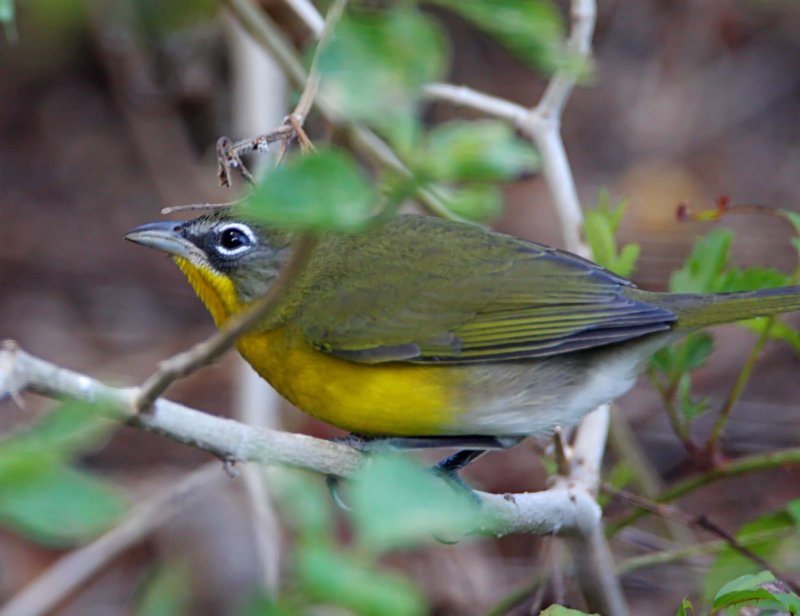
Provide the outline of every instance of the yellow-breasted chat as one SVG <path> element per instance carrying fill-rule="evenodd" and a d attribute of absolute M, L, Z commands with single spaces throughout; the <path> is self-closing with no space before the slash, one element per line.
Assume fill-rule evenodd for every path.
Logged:
<path fill-rule="evenodd" d="M 459 468 L 473 459 L 482 448 L 512 443 L 527 435 L 544 436 L 558 426 L 571 425 L 602 403 L 615 399 L 631 388 L 653 352 L 697 328 L 800 309 L 800 286 L 727 294 L 677 294 L 649 292 L 579 256 L 476 226 L 423 216 L 400 216 L 358 235 L 332 234 L 319 238 L 304 270 L 294 281 L 267 322 L 240 337 L 236 346 L 247 362 L 283 396 L 305 412 L 358 435 L 431 439 L 432 444 L 445 437 L 473 446 L 454 463 Z M 293 235 L 257 224 L 234 211 L 221 211 L 182 222 L 155 222 L 132 229 L 125 238 L 171 255 L 219 327 L 265 293 L 293 253 Z"/>

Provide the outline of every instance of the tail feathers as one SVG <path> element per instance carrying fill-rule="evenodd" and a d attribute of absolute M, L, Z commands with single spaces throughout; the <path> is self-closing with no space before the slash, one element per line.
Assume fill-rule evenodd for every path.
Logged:
<path fill-rule="evenodd" d="M 678 318 L 678 327 L 691 329 L 727 323 L 753 318 L 800 310 L 800 286 L 788 286 L 776 288 L 742 292 L 710 294 L 660 294 L 655 303 L 674 312 Z"/>

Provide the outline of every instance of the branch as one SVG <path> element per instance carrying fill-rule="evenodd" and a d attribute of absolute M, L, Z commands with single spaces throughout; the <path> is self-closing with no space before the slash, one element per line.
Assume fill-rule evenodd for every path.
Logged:
<path fill-rule="evenodd" d="M 173 440 L 209 452 L 222 459 L 238 462 L 250 461 L 295 467 L 348 478 L 356 472 L 362 461 L 362 454 L 349 446 L 304 435 L 248 426 L 236 421 L 211 415 L 161 398 L 154 401 L 150 413 L 136 413 L 137 388 L 119 388 L 109 386 L 88 376 L 65 369 L 35 357 L 18 348 L 15 343 L 7 341 L 0 345 L 0 398 L 29 391 L 53 398 L 67 397 L 88 402 L 104 402 L 117 408 L 129 425 L 157 433 Z M 601 512 L 590 493 L 575 483 L 562 478 L 553 488 L 542 492 L 498 495 L 478 492 L 482 507 L 492 521 L 474 531 L 481 534 L 501 535 L 513 533 L 554 534 L 584 534 L 598 524 Z"/>
<path fill-rule="evenodd" d="M 129 548 L 147 537 L 154 529 L 167 522 L 189 504 L 189 497 L 199 489 L 206 488 L 225 476 L 217 464 L 208 464 L 184 477 L 177 485 L 173 484 L 136 506 L 122 522 L 100 537 L 87 545 L 68 554 L 57 560 L 0 608 L 0 616 L 36 616 L 47 613 L 94 575 L 107 563 Z"/>
<path fill-rule="evenodd" d="M 723 466 L 716 467 L 706 472 L 679 482 L 658 497 L 656 501 L 662 503 L 670 502 L 709 484 L 722 479 L 731 478 L 755 472 L 780 468 L 792 465 L 800 465 L 800 448 L 792 448 L 779 451 L 772 451 L 748 456 L 725 462 Z M 620 520 L 610 523 L 607 528 L 607 535 L 612 536 L 621 529 L 633 523 L 649 512 L 643 509 L 639 510 Z"/>
<path fill-rule="evenodd" d="M 607 484 L 603 484 L 602 490 L 621 502 L 639 507 L 666 519 L 675 520 L 683 524 L 707 531 L 724 541 L 734 550 L 760 567 L 769 571 L 779 580 L 791 588 L 795 593 L 800 592 L 800 588 L 793 580 L 789 579 L 777 572 L 773 566 L 730 534 L 704 514 L 695 515 L 687 513 L 674 506 L 650 500 Z"/>

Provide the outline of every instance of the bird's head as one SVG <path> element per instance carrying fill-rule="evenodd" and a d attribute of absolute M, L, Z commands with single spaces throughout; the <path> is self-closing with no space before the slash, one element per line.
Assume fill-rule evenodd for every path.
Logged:
<path fill-rule="evenodd" d="M 251 302 L 264 294 L 277 278 L 280 270 L 290 253 L 291 237 L 285 233 L 266 228 L 229 211 L 221 211 L 186 221 L 162 221 L 150 223 L 134 228 L 125 235 L 126 240 L 165 252 L 173 258 L 211 314 L 218 326 Z"/>

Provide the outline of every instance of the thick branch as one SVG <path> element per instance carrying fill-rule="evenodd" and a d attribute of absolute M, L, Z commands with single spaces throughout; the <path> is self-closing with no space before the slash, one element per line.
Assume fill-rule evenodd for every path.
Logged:
<path fill-rule="evenodd" d="M 54 398 L 68 397 L 89 402 L 105 402 L 118 408 L 129 424 L 160 434 L 178 442 L 207 451 L 225 460 L 258 462 L 291 466 L 343 477 L 352 476 L 362 462 L 362 454 L 348 446 L 304 435 L 252 427 L 239 422 L 207 414 L 164 399 L 156 399 L 149 414 L 140 414 L 135 411 L 136 388 L 116 388 L 34 357 L 7 341 L 0 348 L 0 397 L 15 395 L 26 390 Z M 494 521 L 475 532 L 497 535 L 521 532 L 537 534 L 580 534 L 589 532 L 599 521 L 600 511 L 591 494 L 575 483 L 564 480 L 549 490 L 533 493 L 498 495 L 478 492 L 483 508 Z"/>

